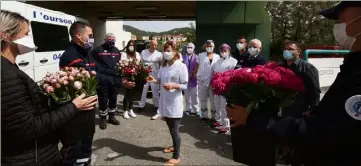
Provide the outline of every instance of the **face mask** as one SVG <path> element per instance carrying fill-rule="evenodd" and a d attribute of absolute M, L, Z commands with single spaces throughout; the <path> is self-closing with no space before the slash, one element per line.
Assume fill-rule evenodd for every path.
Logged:
<path fill-rule="evenodd" d="M 351 49 L 356 40 L 356 37 L 360 35 L 361 33 L 361 32 L 356 35 L 357 36 L 352 37 L 347 35 L 346 30 L 346 26 L 358 19 L 361 18 L 361 16 L 359 16 L 348 23 L 344 23 L 336 24 L 334 25 L 333 32 L 335 39 L 340 46 L 341 46 L 345 49 Z"/>
<path fill-rule="evenodd" d="M 252 47 L 248 49 L 249 54 L 252 56 L 254 56 L 258 54 L 258 50 L 255 48 Z"/>
<path fill-rule="evenodd" d="M 195 50 L 191 48 L 187 48 L 187 52 L 188 54 L 192 54 L 194 51 Z"/>
<path fill-rule="evenodd" d="M 283 52 L 283 56 L 285 60 L 290 60 L 294 58 L 293 53 L 293 52 L 288 50 L 284 50 Z"/>
<path fill-rule="evenodd" d="M 164 56 L 163 54 L 165 60 L 170 61 L 168 60 L 172 60 L 174 56 L 173 53 L 174 52 L 164 52 Z"/>
<path fill-rule="evenodd" d="M 238 50 L 239 50 L 243 49 L 245 45 L 241 43 L 237 43 L 237 45 L 236 46 Z"/>
<path fill-rule="evenodd" d="M 211 53 L 213 50 L 213 48 L 211 47 L 206 47 L 206 51 L 209 53 Z"/>
<path fill-rule="evenodd" d="M 94 43 L 94 38 L 89 38 L 87 42 L 84 43 L 84 49 L 89 49 L 93 47 Z"/>
<path fill-rule="evenodd" d="M 134 46 L 129 46 L 128 49 L 131 53 L 132 52 L 134 51 Z"/>
<path fill-rule="evenodd" d="M 34 44 L 30 37 L 31 36 L 25 36 L 25 37 L 18 39 L 12 42 L 15 43 L 17 46 L 19 51 L 19 55 L 25 54 L 36 50 L 37 48 Z"/>
<path fill-rule="evenodd" d="M 110 47 L 114 47 L 115 45 L 115 41 L 113 40 L 108 40 L 106 41 L 106 45 L 108 45 Z"/>
<path fill-rule="evenodd" d="M 229 53 L 227 52 L 222 52 L 224 53 L 220 53 L 221 57 L 225 59 L 229 57 Z"/>

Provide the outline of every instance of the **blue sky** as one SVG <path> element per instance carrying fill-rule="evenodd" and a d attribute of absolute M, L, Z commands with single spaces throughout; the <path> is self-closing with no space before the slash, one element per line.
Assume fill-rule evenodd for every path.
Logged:
<path fill-rule="evenodd" d="M 139 29 L 142 30 L 153 32 L 159 32 L 166 31 L 170 30 L 174 28 L 189 27 L 190 22 L 194 22 L 193 23 L 195 26 L 195 21 L 124 21 L 124 25 L 129 25 Z"/>

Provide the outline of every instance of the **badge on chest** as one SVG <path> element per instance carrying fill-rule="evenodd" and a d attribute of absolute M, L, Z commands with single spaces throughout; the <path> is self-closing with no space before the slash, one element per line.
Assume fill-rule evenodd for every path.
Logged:
<path fill-rule="evenodd" d="M 347 101 L 345 103 L 345 109 L 348 114 L 348 115 L 357 120 L 361 120 L 361 95 L 356 95 L 354 96 L 353 96 L 347 99 Z"/>

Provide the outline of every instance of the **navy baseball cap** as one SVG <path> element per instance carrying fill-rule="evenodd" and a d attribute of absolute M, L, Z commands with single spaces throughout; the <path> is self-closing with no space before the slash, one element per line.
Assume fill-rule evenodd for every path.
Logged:
<path fill-rule="evenodd" d="M 320 12 L 320 16 L 321 15 L 329 19 L 338 19 L 342 11 L 348 7 L 361 7 L 361 1 L 342 1 L 337 4 L 337 5 L 332 7 L 328 9 L 326 9 Z"/>

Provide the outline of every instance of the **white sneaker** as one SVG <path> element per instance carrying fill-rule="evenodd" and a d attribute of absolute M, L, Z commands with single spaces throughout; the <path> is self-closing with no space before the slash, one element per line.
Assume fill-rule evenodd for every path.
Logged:
<path fill-rule="evenodd" d="M 129 112 L 130 117 L 135 118 L 136 116 L 136 115 L 131 108 Z"/>
<path fill-rule="evenodd" d="M 159 118 L 160 116 L 161 115 L 157 114 L 152 117 L 150 118 L 153 120 L 155 120 Z"/>
<path fill-rule="evenodd" d="M 126 111 L 123 113 L 123 117 L 126 119 L 129 119 L 130 118 L 129 115 L 128 111 Z"/>

